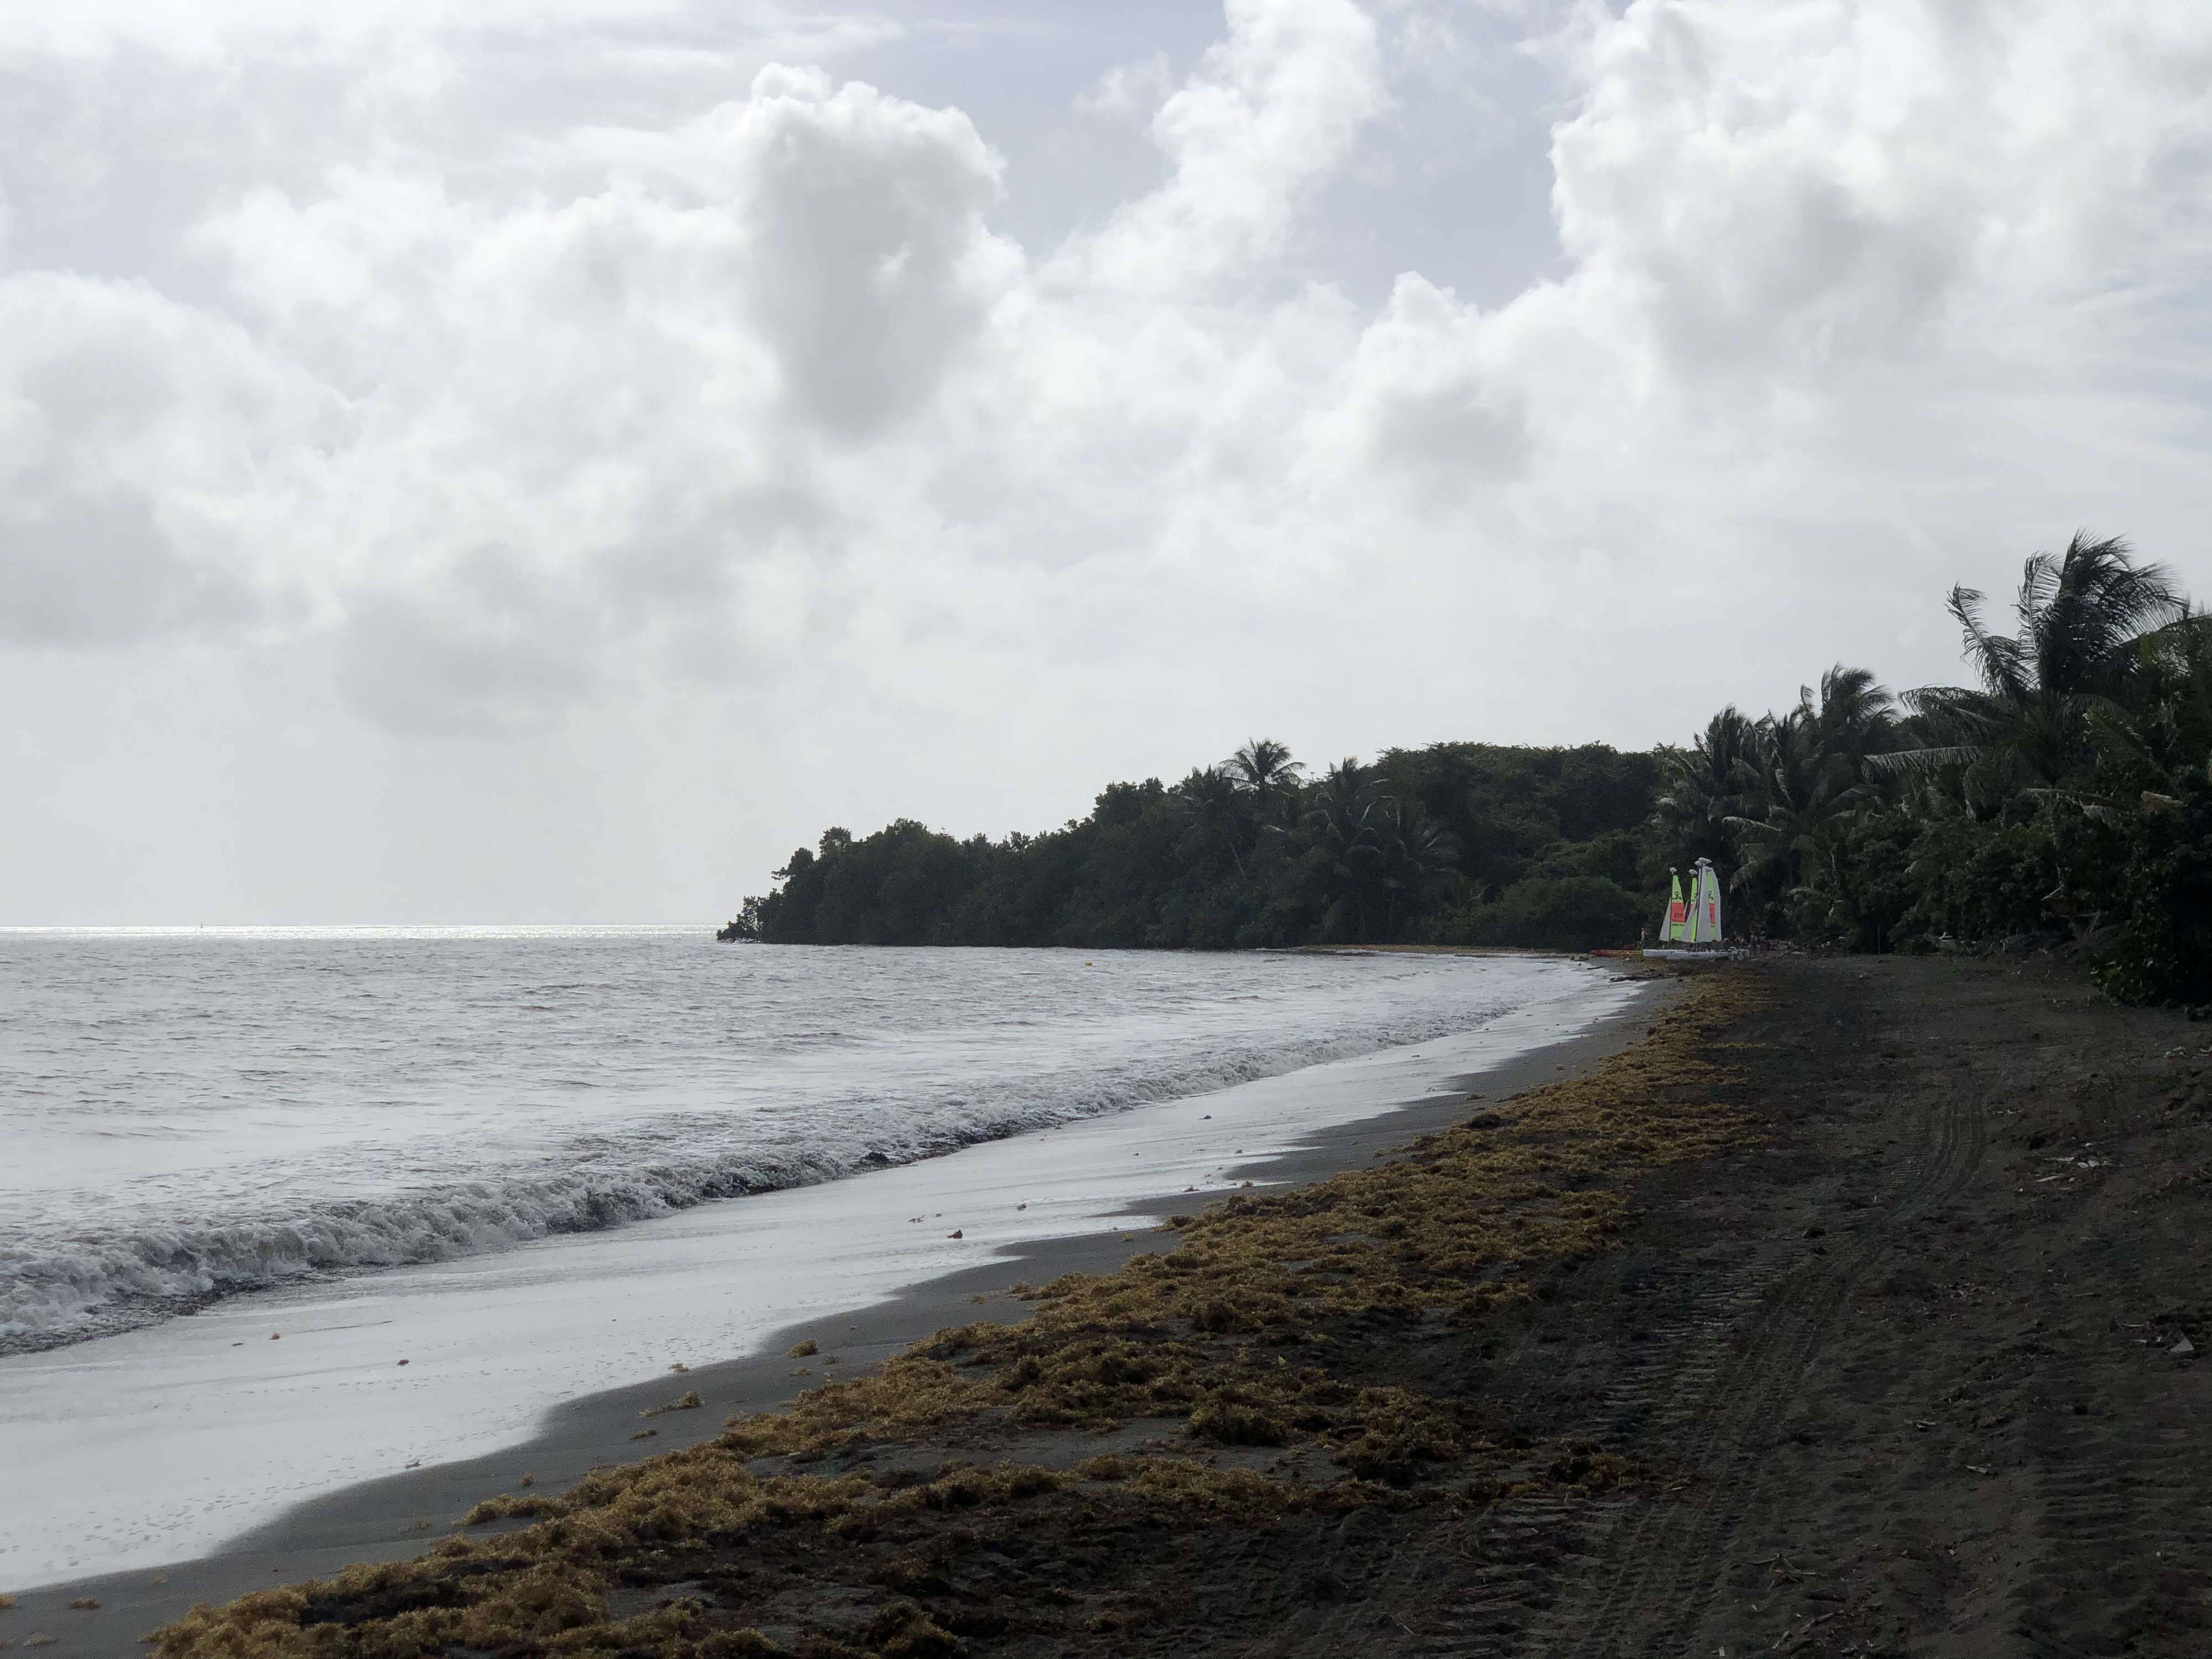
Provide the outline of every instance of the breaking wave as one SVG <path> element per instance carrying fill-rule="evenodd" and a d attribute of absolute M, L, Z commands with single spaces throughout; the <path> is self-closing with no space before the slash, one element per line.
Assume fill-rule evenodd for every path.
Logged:
<path fill-rule="evenodd" d="M 941 1027 L 905 1033 L 875 1030 L 805 1007 L 783 1009 L 784 1035 L 708 1092 L 727 1097 L 712 1106 L 639 1087 L 636 1057 L 609 1075 L 577 1077 L 574 1055 L 531 1079 L 538 1097 L 611 1094 L 584 1122 L 567 1121 L 571 1107 L 506 1108 L 493 1134 L 426 1131 L 417 1112 L 386 1131 L 371 1151 L 342 1141 L 244 1161 L 250 1172 L 158 1182 L 159 1193 L 51 1191 L 41 1224 L 0 1227 L 0 1351 L 49 1347 L 151 1322 L 222 1297 L 309 1276 L 386 1268 L 501 1249 L 546 1236 L 618 1227 L 705 1202 L 821 1182 L 1458 1031 L 1587 982 L 1557 963 L 1498 963 L 1487 972 L 1395 972 L 1387 994 L 1335 994 L 1364 963 L 1312 971 L 1291 986 L 1224 987 L 1217 964 L 1195 988 L 1121 985 L 1115 1018 L 1102 1028 L 1078 989 L 1058 1010 L 1035 1003 L 977 1012 L 952 1042 Z M 343 1109 L 341 1089 L 300 1109 L 318 1122 Z M 659 1053 L 646 1069 L 662 1080 L 684 1055 Z M 1223 1006 L 1249 1002 L 1240 1030 Z M 998 1035 L 978 1045 L 978 1022 Z"/>

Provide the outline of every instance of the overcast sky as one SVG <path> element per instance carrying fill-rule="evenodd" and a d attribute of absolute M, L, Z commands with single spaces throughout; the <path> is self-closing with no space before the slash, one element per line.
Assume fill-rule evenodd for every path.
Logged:
<path fill-rule="evenodd" d="M 1177 775 L 1267 734 L 1315 761 L 1443 739 L 1681 741 L 1724 701 L 1763 709 L 1841 658 L 1905 686 L 1960 675 L 1947 587 L 2009 588 L 2023 556 L 2082 527 L 2123 533 L 2212 599 L 2212 8 L 2200 0 L 891 0 L 851 14 L 728 0 L 24 0 L 0 15 L 0 924 L 720 920 L 820 828 L 910 815 L 962 834 L 1040 829 L 1083 813 L 1107 780 Z"/>

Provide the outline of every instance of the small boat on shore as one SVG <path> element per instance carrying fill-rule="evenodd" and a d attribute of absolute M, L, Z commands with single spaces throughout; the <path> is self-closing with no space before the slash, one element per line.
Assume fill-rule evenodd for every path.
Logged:
<path fill-rule="evenodd" d="M 1735 954 L 1727 945 L 1723 927 L 1721 890 L 1716 869 L 1709 859 L 1700 857 L 1692 869 L 1686 898 L 1680 873 L 1670 866 L 1670 897 L 1660 932 L 1660 948 L 1645 948 L 1645 957 L 1681 961 L 1723 960 Z"/>

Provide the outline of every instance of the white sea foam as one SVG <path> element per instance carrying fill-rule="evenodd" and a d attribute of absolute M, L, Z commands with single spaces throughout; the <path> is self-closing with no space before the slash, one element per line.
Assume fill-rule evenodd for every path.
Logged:
<path fill-rule="evenodd" d="M 615 1227 L 714 1200 L 811 1184 L 1462 1030 L 1583 981 L 1584 969 L 1534 960 L 726 948 L 676 930 L 272 929 L 0 934 L 0 1131 L 12 1153 L 0 1188 L 0 1343 L 21 1350 L 112 1332 L 210 1298 L 307 1276 L 453 1259 L 553 1235 Z"/>
<path fill-rule="evenodd" d="M 493 1450 L 526 1437 L 537 1412 L 581 1394 L 788 1344 L 793 1326 L 835 1345 L 845 1328 L 824 1322 L 947 1273 L 983 1267 L 1014 1247 L 1123 1225 L 1129 1203 L 1235 1186 L 1261 1160 L 1319 1130 L 1436 1093 L 1456 1078 L 1568 1036 L 1601 1016 L 1631 1006 L 1649 988 L 1557 966 L 1522 987 L 1523 1005 L 1462 1033 L 963 1149 L 950 1156 L 689 1210 L 642 1225 L 537 1239 L 505 1251 L 285 1285 L 107 1339 L 0 1358 L 0 1469 L 7 1470 L 7 1502 L 0 1504 L 0 1582 L 18 1588 L 182 1559 L 280 1516 L 289 1504 L 356 1481 Z"/>

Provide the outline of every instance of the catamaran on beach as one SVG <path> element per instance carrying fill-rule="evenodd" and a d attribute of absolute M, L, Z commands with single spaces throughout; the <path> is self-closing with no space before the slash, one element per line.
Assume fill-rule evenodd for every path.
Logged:
<path fill-rule="evenodd" d="M 1723 928 L 1721 891 L 1717 872 L 1710 859 L 1699 857 L 1692 868 L 1687 900 L 1679 871 L 1670 867 L 1670 896 L 1660 933 L 1660 949 L 1646 948 L 1644 956 L 1671 960 L 1709 959 L 1730 955 Z"/>

